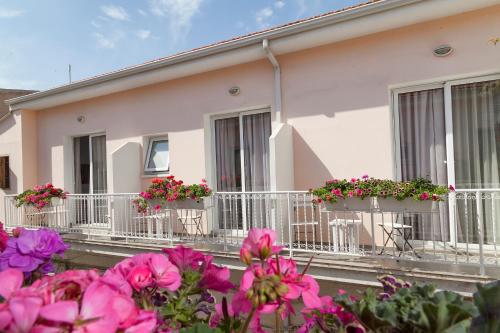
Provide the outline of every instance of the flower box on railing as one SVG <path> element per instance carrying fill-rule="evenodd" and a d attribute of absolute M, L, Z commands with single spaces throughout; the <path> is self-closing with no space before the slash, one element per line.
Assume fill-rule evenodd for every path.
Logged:
<path fill-rule="evenodd" d="M 196 210 L 205 210 L 213 206 L 212 201 L 212 197 L 203 197 L 205 198 L 196 199 L 198 200 L 188 198 L 183 200 L 177 200 L 170 202 L 167 203 L 166 208 L 169 209 L 180 209 L 191 210 L 189 209 Z"/>
<path fill-rule="evenodd" d="M 190 210 L 188 209 L 197 210 L 205 210 L 213 206 L 213 202 L 212 197 L 202 197 L 204 198 L 194 199 L 187 198 L 185 199 L 180 199 L 172 201 L 168 201 L 160 199 L 156 199 L 148 200 L 148 205 L 153 209 L 171 209 L 169 210 L 181 209 Z"/>
<path fill-rule="evenodd" d="M 330 202 L 326 201 L 324 206 L 326 211 L 341 211 L 364 212 L 370 212 L 372 205 L 372 198 L 365 198 L 363 199 L 355 197 L 350 197 L 343 199 L 338 198 L 336 202 Z"/>
<path fill-rule="evenodd" d="M 424 213 L 428 213 L 432 212 L 433 200 L 415 200 L 411 198 L 405 199 L 400 201 L 390 197 L 386 198 L 377 198 L 377 202 L 379 210 L 383 212 L 407 212 Z"/>
<path fill-rule="evenodd" d="M 64 202 L 62 198 L 54 197 L 52 198 L 51 199 L 50 204 L 52 207 L 63 206 L 64 204 Z"/>

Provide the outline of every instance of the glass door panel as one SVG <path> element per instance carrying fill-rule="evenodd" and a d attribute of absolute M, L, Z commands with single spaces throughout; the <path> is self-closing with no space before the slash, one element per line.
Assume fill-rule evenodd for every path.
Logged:
<path fill-rule="evenodd" d="M 444 88 L 438 88 L 398 94 L 398 121 L 400 148 L 400 174 L 401 180 L 406 181 L 418 178 L 426 178 L 436 184 L 447 185 L 447 180 L 445 115 L 444 94 Z M 448 208 L 444 205 L 439 205 L 439 213 L 398 216 L 397 219 L 404 219 L 404 224 L 413 226 L 413 239 L 438 241 L 448 241 L 450 237 L 449 232 Z"/>
<path fill-rule="evenodd" d="M 96 223 L 102 224 L 104 223 L 108 223 L 108 217 L 109 197 L 101 194 L 107 194 L 107 173 L 106 150 L 106 135 L 97 135 L 95 136 L 90 136 L 91 158 L 91 168 L 92 180 L 91 184 L 92 194 L 97 194 L 91 197 L 92 220 Z"/>
<path fill-rule="evenodd" d="M 455 183 L 457 189 L 500 189 L 500 80 L 494 80 L 456 85 L 451 86 L 453 121 L 453 139 L 454 149 Z M 481 212 L 483 219 L 484 241 L 488 243 L 496 243 L 496 239 L 500 236 L 499 231 L 499 218 L 492 215 L 496 212 L 500 212 L 499 200 L 494 200 L 490 198 L 482 198 L 478 202 L 474 198 L 463 200 L 457 200 L 458 217 L 457 236 L 459 241 L 478 243 L 478 217 Z"/>
<path fill-rule="evenodd" d="M 256 114 L 242 115 L 243 135 L 244 169 L 245 192 L 257 192 L 268 191 L 270 188 L 270 176 L 269 165 L 270 161 L 269 154 L 269 138 L 271 134 L 271 117 L 270 113 L 260 113 Z M 270 205 L 268 197 L 260 195 L 254 195 L 251 200 L 247 200 L 245 206 L 245 215 L 248 228 L 257 227 L 269 227 L 269 219 L 267 215 Z"/>
<path fill-rule="evenodd" d="M 240 129 L 240 122 L 239 117 L 223 118 L 215 120 L 215 137 L 216 171 L 217 191 L 222 192 L 242 192 L 242 187 Z M 243 229 L 242 203 L 241 200 L 234 200 L 234 197 L 227 200 L 223 198 L 217 203 L 218 207 L 218 214 L 219 226 L 221 229 L 228 230 Z"/>

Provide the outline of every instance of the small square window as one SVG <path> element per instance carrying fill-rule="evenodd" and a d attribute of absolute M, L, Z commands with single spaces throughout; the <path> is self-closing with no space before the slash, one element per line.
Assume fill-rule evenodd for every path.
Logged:
<path fill-rule="evenodd" d="M 169 171 L 169 146 L 167 138 L 152 138 L 149 142 L 148 150 L 145 163 L 145 172 L 164 172 Z"/>

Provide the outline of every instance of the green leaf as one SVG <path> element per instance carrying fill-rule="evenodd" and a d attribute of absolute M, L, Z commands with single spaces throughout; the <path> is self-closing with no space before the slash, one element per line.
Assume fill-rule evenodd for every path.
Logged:
<path fill-rule="evenodd" d="M 221 329 L 215 328 L 217 329 L 210 328 L 207 324 L 203 323 L 198 323 L 188 328 L 184 328 L 180 330 L 180 333 L 222 333 Z"/>

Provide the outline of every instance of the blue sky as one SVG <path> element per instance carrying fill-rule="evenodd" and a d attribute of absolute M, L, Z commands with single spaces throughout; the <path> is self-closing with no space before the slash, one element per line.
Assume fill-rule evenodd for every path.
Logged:
<path fill-rule="evenodd" d="M 72 64 L 72 79 L 77 80 L 139 63 L 262 29 L 362 2 L 360 0 L 134 0 L 0 0 L 0 88 L 37 89 L 41 90 L 68 83 L 68 64 Z"/>

